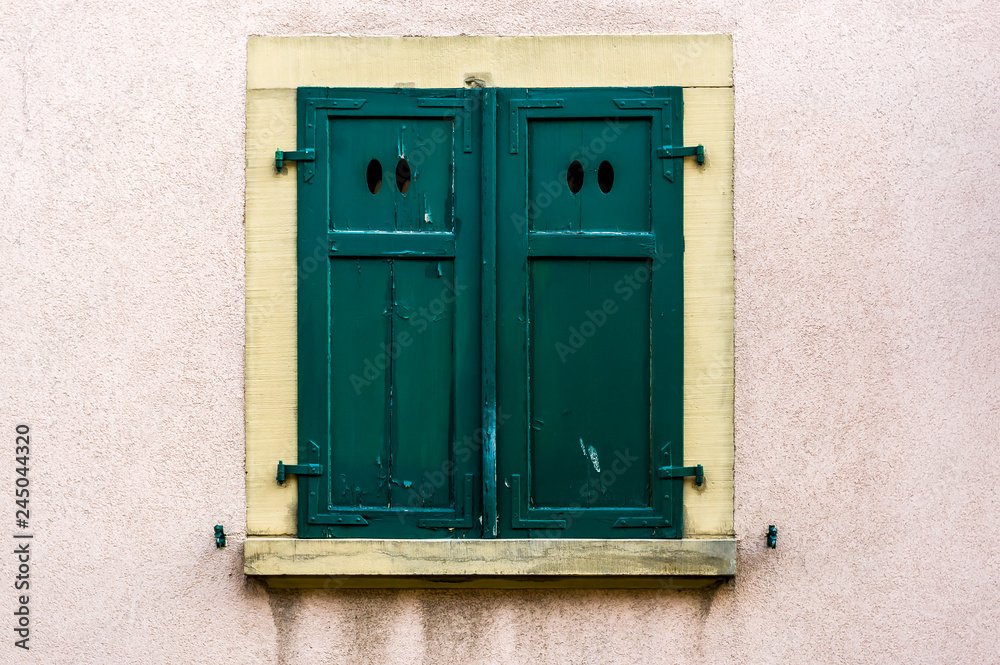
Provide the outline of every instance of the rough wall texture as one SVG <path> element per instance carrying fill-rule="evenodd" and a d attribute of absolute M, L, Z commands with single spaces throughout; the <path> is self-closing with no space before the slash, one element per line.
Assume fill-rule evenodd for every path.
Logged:
<path fill-rule="evenodd" d="M 3 362 L 0 387 L 0 470 L 4 543 L 11 543 L 14 425 L 32 424 L 33 628 L 30 653 L 12 648 L 13 556 L 0 556 L 0 663 L 187 663 L 605 662 L 870 663 L 994 662 L 1000 649 L 998 399 L 1000 395 L 1000 245 L 994 231 L 1000 197 L 998 93 L 1000 8 L 980 0 L 853 2 L 734 0 L 544 3 L 453 2 L 319 3 L 264 0 L 237 2 L 109 3 L 34 0 L 0 7 L 0 336 Z M 734 34 L 736 102 L 736 529 L 741 542 L 740 575 L 726 587 L 696 592 L 456 592 L 408 591 L 270 592 L 242 576 L 243 470 L 243 129 L 246 37 L 251 34 L 592 34 L 723 32 Z M 215 550 L 210 528 L 221 521 L 233 532 L 228 549 Z M 762 545 L 768 522 L 782 530 L 776 552 Z"/>

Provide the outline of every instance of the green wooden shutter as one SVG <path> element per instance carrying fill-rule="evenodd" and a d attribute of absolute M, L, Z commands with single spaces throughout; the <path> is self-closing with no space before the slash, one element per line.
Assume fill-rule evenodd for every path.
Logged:
<path fill-rule="evenodd" d="M 298 406 L 299 464 L 320 464 L 321 476 L 299 476 L 299 537 L 469 537 L 480 533 L 481 473 L 478 452 L 468 447 L 481 422 L 480 329 L 480 162 L 472 145 L 479 140 L 470 91 L 299 88 L 298 99 L 298 147 L 315 150 L 315 161 L 298 163 Z"/>
<path fill-rule="evenodd" d="M 681 146 L 682 97 L 680 88 L 502 90 L 499 95 L 497 159 L 498 409 L 506 418 L 497 435 L 500 537 L 575 537 L 608 538 L 681 537 L 681 478 L 660 478 L 660 470 L 682 460 L 683 300 L 682 166 L 680 158 L 662 158 L 664 146 Z"/>
<path fill-rule="evenodd" d="M 299 89 L 298 145 L 312 161 L 299 161 L 298 283 L 299 287 L 299 471 L 321 472 L 299 478 L 299 537 L 681 537 L 682 383 L 683 377 L 682 190 L 682 100 L 680 88 L 500 90 Z"/>

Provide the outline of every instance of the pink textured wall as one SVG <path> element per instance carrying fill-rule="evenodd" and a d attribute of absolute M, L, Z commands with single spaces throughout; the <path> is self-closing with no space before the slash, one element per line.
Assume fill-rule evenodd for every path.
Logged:
<path fill-rule="evenodd" d="M 108 3 L 30 0 L 0 7 L 0 350 L 0 551 L 12 550 L 14 425 L 32 424 L 33 631 L 28 654 L 12 646 L 14 556 L 0 557 L 0 662 L 88 665 L 114 663 L 637 663 L 991 663 L 1000 658 L 998 375 L 1000 351 L 1000 146 L 998 5 L 984 1 L 603 0 L 555 3 L 452 0 L 316 3 L 285 0 Z M 245 47 L 248 34 L 594 34 L 722 32 L 734 34 L 736 101 L 736 525 L 741 544 L 738 578 L 709 591 L 436 592 L 428 591 L 270 592 L 242 575 L 243 473 L 243 134 Z M 230 547 L 217 552 L 210 531 L 220 521 L 231 531 Z M 780 526 L 779 549 L 765 550 L 762 538 L 768 522 Z"/>

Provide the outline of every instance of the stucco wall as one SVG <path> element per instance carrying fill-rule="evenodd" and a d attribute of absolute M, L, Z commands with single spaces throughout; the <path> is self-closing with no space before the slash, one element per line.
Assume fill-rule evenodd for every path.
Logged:
<path fill-rule="evenodd" d="M 736 1 L 529 3 L 444 2 L 332 3 L 274 2 L 76 3 L 33 1 L 0 8 L 0 338 L 3 348 L 0 394 L 0 485 L 3 551 L 13 550 L 13 426 L 24 421 L 32 426 L 32 650 L 13 649 L 14 556 L 0 557 L 0 662 L 98 664 L 110 663 L 675 662 L 993 662 L 1000 650 L 998 396 L 1000 245 L 995 236 L 1000 178 L 996 81 L 1000 9 L 976 0 L 871 3 Z M 243 457 L 243 146 L 246 39 L 249 34 L 545 34 L 730 32 L 734 34 L 736 102 L 736 530 L 742 544 L 737 579 L 710 591 L 400 591 L 272 592 L 243 576 L 240 544 L 245 516 Z M 210 528 L 227 524 L 231 547 L 215 550 Z M 768 523 L 781 529 L 777 551 L 763 548 Z"/>

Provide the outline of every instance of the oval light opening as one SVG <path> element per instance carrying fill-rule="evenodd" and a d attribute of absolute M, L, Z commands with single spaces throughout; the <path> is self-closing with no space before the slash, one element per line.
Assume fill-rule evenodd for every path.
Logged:
<path fill-rule="evenodd" d="M 600 165 L 597 173 L 598 185 L 602 192 L 606 194 L 610 192 L 613 186 L 614 180 L 614 173 L 612 165 L 607 161 L 603 161 Z"/>
<path fill-rule="evenodd" d="M 381 163 L 376 159 L 372 159 L 367 166 L 366 177 L 367 186 L 371 194 L 377 194 L 382 184 L 383 172 Z"/>
<path fill-rule="evenodd" d="M 570 165 L 567 171 L 567 181 L 569 189 L 574 194 L 579 192 L 583 184 L 584 173 L 583 168 L 579 161 L 574 160 Z"/>
<path fill-rule="evenodd" d="M 405 158 L 401 158 L 397 164 L 395 172 L 395 176 L 397 188 L 402 194 L 406 194 L 410 186 L 411 180 L 411 170 Z"/>

